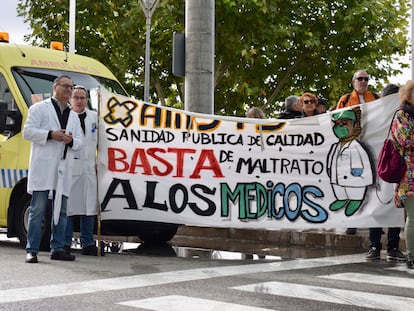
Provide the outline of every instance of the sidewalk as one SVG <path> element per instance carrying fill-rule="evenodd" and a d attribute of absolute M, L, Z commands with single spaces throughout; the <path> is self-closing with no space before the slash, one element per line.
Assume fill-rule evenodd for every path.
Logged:
<path fill-rule="evenodd" d="M 366 228 L 358 228 L 356 235 L 347 235 L 344 229 L 334 230 L 313 229 L 309 230 L 281 230 L 277 231 L 221 228 L 210 228 L 181 226 L 171 243 L 179 246 L 243 252 L 248 253 L 277 255 L 279 256 L 293 258 L 305 257 L 307 258 L 322 255 L 328 256 L 333 255 L 339 255 L 353 253 L 366 253 L 370 247 L 369 236 L 369 230 Z M 386 236 L 387 229 L 382 236 L 383 251 L 386 248 L 387 243 Z M 405 245 L 403 237 L 403 232 L 401 232 L 400 249 L 405 252 Z"/>

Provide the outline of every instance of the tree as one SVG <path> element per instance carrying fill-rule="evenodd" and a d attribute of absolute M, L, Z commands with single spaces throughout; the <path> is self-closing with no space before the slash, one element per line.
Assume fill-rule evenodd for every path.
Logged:
<path fill-rule="evenodd" d="M 398 60 L 408 49 L 407 31 L 409 15 L 409 2 L 401 0 L 340 0 L 336 1 L 298 0 L 216 0 L 215 83 L 215 108 L 217 114 L 242 116 L 248 106 L 260 106 L 271 116 L 281 108 L 280 104 L 286 96 L 310 91 L 329 99 L 331 105 L 336 102 L 343 93 L 348 92 L 352 74 L 356 69 L 365 68 L 375 79 L 373 88 L 382 88 L 382 83 L 387 83 L 389 77 L 398 73 L 407 65 Z M 137 0 L 126 1 L 118 0 L 77 1 L 76 46 L 78 53 L 94 57 L 108 66 L 125 86 L 130 94 L 142 99 L 144 80 L 145 33 L 145 17 Z M 160 2 L 152 18 L 151 43 L 151 101 L 179 108 L 183 108 L 183 78 L 172 76 L 172 35 L 173 31 L 184 32 L 185 0 L 165 0 Z M 27 39 L 30 43 L 45 45 L 52 40 L 63 40 L 68 43 L 68 12 L 69 0 L 46 0 L 42 1 L 26 0 L 19 3 L 19 14 L 30 23 L 33 33 Z"/>

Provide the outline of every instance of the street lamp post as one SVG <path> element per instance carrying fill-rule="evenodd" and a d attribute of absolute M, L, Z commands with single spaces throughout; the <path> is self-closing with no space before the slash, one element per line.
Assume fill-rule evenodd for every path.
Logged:
<path fill-rule="evenodd" d="M 69 52 L 74 53 L 76 52 L 75 41 L 75 35 L 76 31 L 75 27 L 76 13 L 76 0 L 70 0 L 69 11 Z"/>
<path fill-rule="evenodd" d="M 146 35 L 145 58 L 145 73 L 144 96 L 144 101 L 148 102 L 149 100 L 150 73 L 150 41 L 151 21 L 151 17 L 155 9 L 158 4 L 159 0 L 140 0 L 141 7 L 146 17 Z"/>

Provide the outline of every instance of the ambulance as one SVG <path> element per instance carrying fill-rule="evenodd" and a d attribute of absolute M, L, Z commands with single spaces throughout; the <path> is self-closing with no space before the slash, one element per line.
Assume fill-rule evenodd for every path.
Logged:
<path fill-rule="evenodd" d="M 52 46 L 59 43 L 52 43 L 50 49 L 23 45 L 9 44 L 7 33 L 0 33 L 0 228 L 7 229 L 7 237 L 17 237 L 23 247 L 25 246 L 28 223 L 28 214 L 31 197 L 26 190 L 30 149 L 30 142 L 23 138 L 22 131 L 28 112 L 29 107 L 39 101 L 51 96 L 53 80 L 58 76 L 67 75 L 73 79 L 75 85 L 85 86 L 92 95 L 94 90 L 105 89 L 118 94 L 127 96 L 126 91 L 111 72 L 101 63 L 91 58 L 63 51 L 61 47 L 57 49 Z M 102 223 L 102 234 L 121 236 L 137 236 L 144 241 L 169 241 L 177 231 L 177 225 L 165 224 L 154 222 L 119 221 L 114 220 Z M 41 249 L 49 249 L 51 208 L 50 206 L 43 223 Z M 91 97 L 92 109 L 97 109 L 98 102 Z"/>

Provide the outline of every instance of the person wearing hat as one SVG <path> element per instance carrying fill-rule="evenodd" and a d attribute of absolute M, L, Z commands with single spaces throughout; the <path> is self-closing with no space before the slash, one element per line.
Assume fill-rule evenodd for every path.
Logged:
<path fill-rule="evenodd" d="M 295 95 L 289 95 L 285 100 L 285 111 L 281 113 L 278 117 L 278 119 L 287 119 L 298 118 L 302 117 L 302 107 L 300 102 L 299 101 L 299 97 Z"/>
<path fill-rule="evenodd" d="M 332 145 L 327 158 L 327 171 L 336 200 L 330 204 L 330 211 L 345 210 L 345 215 L 349 217 L 356 213 L 362 205 L 368 187 L 374 183 L 374 174 L 369 155 L 365 148 L 357 139 L 361 132 L 360 119 L 360 110 L 357 106 L 356 108 L 335 113 L 332 114 L 331 119 L 333 123 L 333 131 L 335 136 L 339 139 L 338 143 Z"/>
<path fill-rule="evenodd" d="M 318 102 L 316 106 L 316 110 L 318 114 L 321 114 L 326 112 L 326 109 L 327 99 L 323 98 L 318 98 Z"/>

